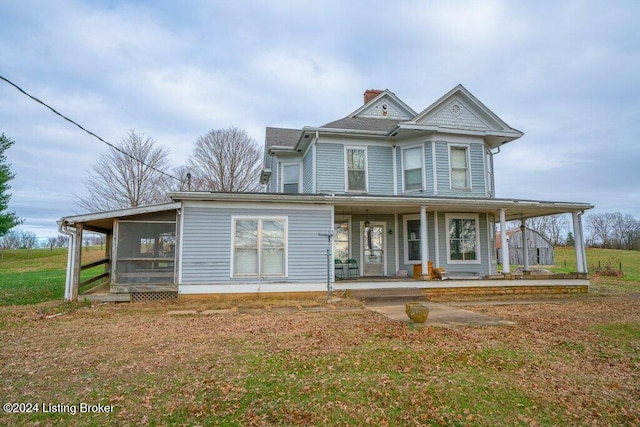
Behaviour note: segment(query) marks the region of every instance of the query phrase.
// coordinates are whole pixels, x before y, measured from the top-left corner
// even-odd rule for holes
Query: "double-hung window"
[[[300,165],[296,163],[294,164],[283,164],[282,168],[283,172],[282,187],[282,192],[291,194],[292,193],[299,193],[300,169]]]
[[[447,244],[448,262],[453,263],[480,263],[479,228],[479,215],[457,214],[459,215],[447,215],[448,235]]]
[[[367,180],[366,176],[367,170],[367,153],[365,148],[348,148],[345,150],[346,160],[346,169],[347,191],[352,191],[367,192]]]
[[[412,147],[414,148],[403,149],[402,152],[404,186],[404,191],[411,190],[419,190],[423,188],[423,160],[422,147]]]
[[[451,146],[450,149],[451,184],[452,189],[470,189],[470,183],[468,159],[468,147],[464,146]]]
[[[247,276],[286,276],[287,255],[286,244],[287,222],[286,218],[243,218],[235,217],[233,221],[233,231],[234,235],[232,251],[233,261],[232,277]]]

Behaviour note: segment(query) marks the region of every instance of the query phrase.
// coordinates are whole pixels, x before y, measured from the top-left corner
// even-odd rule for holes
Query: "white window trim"
[[[284,193],[284,184],[285,186],[284,179],[285,175],[284,173],[284,169],[286,166],[297,165],[298,167],[298,193],[302,193],[303,185],[303,180],[302,161],[281,161],[282,179],[281,177],[279,192]]]
[[[402,173],[401,175],[403,192],[408,192],[406,193],[425,191],[425,161],[424,144],[419,144],[401,148],[401,167]],[[406,189],[405,179],[404,154],[405,150],[415,149],[416,148],[420,148],[421,168],[421,185],[420,189]]]
[[[403,255],[404,261],[403,259],[405,265],[421,264],[421,260],[409,260],[408,257],[408,224],[407,226],[408,221],[416,220],[420,220],[420,214],[416,214],[412,215],[403,215],[403,247],[404,251]]]
[[[471,148],[471,144],[453,144],[449,143],[448,146],[449,176],[450,190],[455,191],[463,191],[465,192],[472,191],[471,168],[470,154]],[[466,170],[468,187],[455,187],[453,186],[451,157],[451,153],[453,148],[464,148],[466,151],[466,156],[467,166]]]
[[[446,242],[447,264],[481,264],[480,239],[481,241],[480,230],[480,222],[478,214],[445,214],[445,232]],[[476,260],[451,260],[450,255],[450,245],[449,224],[449,219],[474,219],[476,222],[476,242],[475,242],[477,258]]]
[[[288,217],[276,216],[231,216],[231,223],[230,278],[260,278],[264,277],[268,278],[275,277],[284,278],[288,277]],[[258,234],[257,238],[258,246],[258,272],[255,274],[235,274],[234,269],[236,223],[239,220],[251,220],[258,221]],[[261,274],[262,266],[262,250],[261,246],[262,228],[262,221],[283,221],[284,265],[284,274]]]
[[[368,151],[366,146],[354,146],[344,145],[344,184],[345,192],[360,193],[364,192],[368,194]],[[365,190],[353,190],[349,189],[348,172],[348,160],[347,156],[348,150],[360,150],[364,151],[365,166],[364,170],[365,176]]]

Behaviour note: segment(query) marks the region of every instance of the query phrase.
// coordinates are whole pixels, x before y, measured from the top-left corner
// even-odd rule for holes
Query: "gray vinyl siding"
[[[459,144],[469,146],[469,164],[471,184],[471,190],[452,190],[450,180],[449,145],[446,141],[436,141],[436,159],[438,196],[477,197],[486,197],[485,186],[485,176],[483,156],[484,147],[481,143],[469,144]]]
[[[316,192],[344,192],[345,188],[344,177],[344,147],[342,144],[322,143],[318,143],[316,150],[317,157],[316,164],[317,168],[316,175],[317,179]]]
[[[473,187],[472,193],[474,196],[486,196],[487,194],[485,184],[486,176],[484,162],[484,144],[472,144],[470,148],[471,176]]]
[[[368,173],[368,191],[370,194],[383,195],[393,195],[393,164],[392,159],[393,155],[391,147],[369,145],[367,149]]]
[[[286,283],[322,282],[326,280],[326,238],[317,235],[326,232],[332,225],[331,211],[325,208],[316,210],[308,209],[279,209],[230,207],[217,207],[213,204],[209,206],[184,206],[183,211],[182,260],[182,284],[208,284],[259,283],[277,282]],[[232,236],[232,216],[247,216],[264,217],[268,216],[287,217],[288,222],[287,235],[288,277],[257,278],[231,278]]]
[[[401,147],[395,147],[394,150],[396,150],[396,176],[397,190],[397,194],[402,194],[403,192],[403,180],[402,173],[403,175],[402,166],[402,152]]]
[[[272,165],[272,174],[270,182],[270,191],[273,192],[279,192],[281,187],[280,186],[280,162],[274,157],[273,156]]]
[[[314,148],[310,147],[307,152],[303,159],[302,165],[303,169],[303,174],[302,172],[303,180],[303,187],[302,192],[307,193],[313,193],[313,149]]]
[[[429,141],[424,144],[425,166],[424,175],[425,173],[425,192],[424,190],[425,195],[431,196],[435,195],[434,182],[433,170],[434,164],[433,157],[432,142]]]

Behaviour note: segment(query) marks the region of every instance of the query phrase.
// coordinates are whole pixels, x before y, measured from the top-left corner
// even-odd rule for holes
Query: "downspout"
[[[75,245],[75,232],[69,231],[68,226],[63,224],[62,220],[58,222],[58,229],[60,233],[68,236],[69,237],[67,265],[65,283],[65,291],[64,295],[65,301],[72,301],[72,280],[73,258],[75,251],[74,249]]]

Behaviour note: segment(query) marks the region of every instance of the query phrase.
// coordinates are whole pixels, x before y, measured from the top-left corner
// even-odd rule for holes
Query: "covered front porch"
[[[385,196],[335,196],[332,257],[334,261],[332,279],[337,289],[348,286],[394,287],[397,280],[405,279],[412,286],[439,288],[454,288],[458,286],[468,286],[471,279],[474,287],[506,286],[504,280],[516,280],[515,286],[521,286],[524,280],[534,280],[533,286],[562,283],[557,281],[584,280],[588,286],[587,266],[581,215],[590,205],[578,203],[550,202],[506,199],[437,198]],[[523,274],[512,271],[508,251],[502,251],[500,261],[496,255],[496,229],[501,229],[498,238],[506,242],[506,221],[519,220],[526,235],[526,225],[529,218],[564,213],[571,213],[575,242],[576,270],[573,275],[557,274],[532,275],[531,265],[522,266]],[[525,244],[522,259],[529,260]],[[395,279],[386,283],[380,279]],[[415,283],[408,278],[421,279]]]

